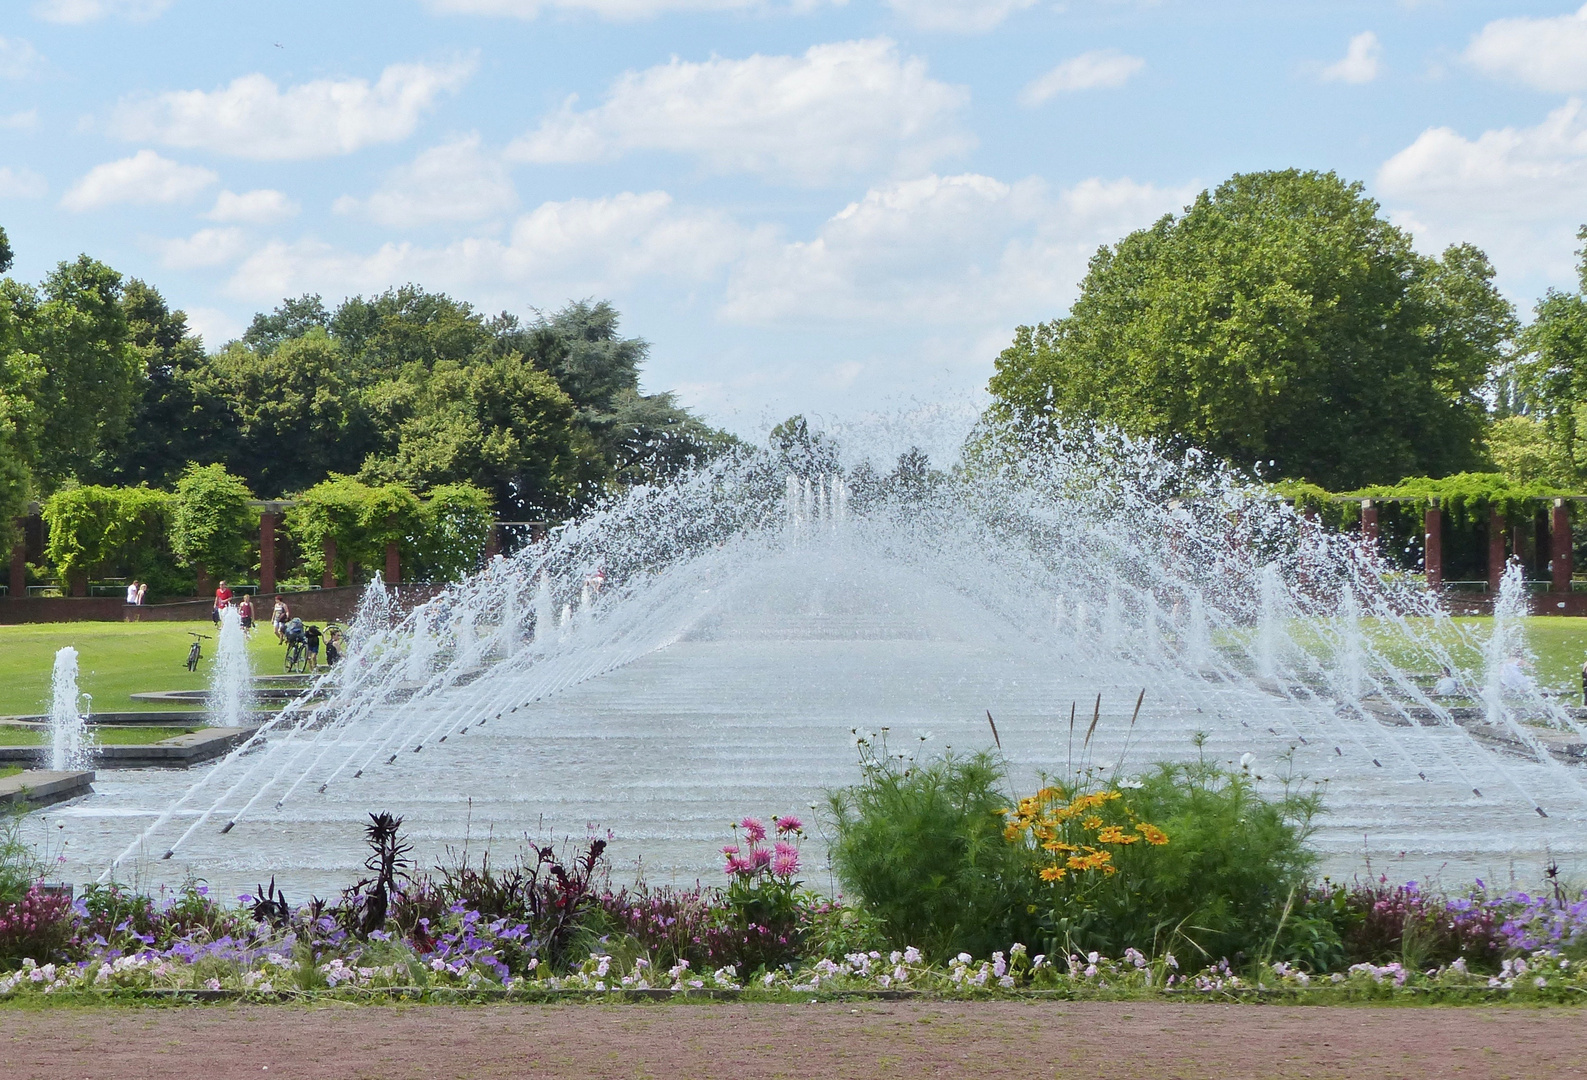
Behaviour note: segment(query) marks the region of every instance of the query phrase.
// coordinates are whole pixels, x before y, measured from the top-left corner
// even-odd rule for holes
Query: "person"
[[[148,583],[144,582],[138,584],[135,603],[140,606],[144,605],[148,587]]]
[[[1584,659],[1582,667],[1583,706],[1587,708],[1587,659]]]
[[[290,616],[289,608],[284,599],[278,596],[275,600],[271,619],[273,629],[278,639],[278,643],[285,643],[285,629]]]
[[[318,671],[318,659],[322,634],[320,628],[316,625],[310,625],[304,630],[309,670]]]
[[[325,647],[326,667],[334,667],[341,657],[341,630],[338,626],[332,625],[327,627],[327,631]]]
[[[218,627],[221,612],[230,602],[233,594],[226,581],[221,579],[215,593],[215,600],[212,612],[212,620]]]
[[[131,579],[126,588],[126,596],[125,603],[129,605],[134,605],[138,604],[139,588],[139,584],[135,579]]]
[[[1459,684],[1453,675],[1448,665],[1442,667],[1442,672],[1434,687],[1434,694],[1444,697],[1456,696],[1459,692]],[[1587,674],[1584,674],[1584,685],[1587,685]]]
[[[248,595],[244,594],[237,605],[239,617],[242,629],[250,636],[254,625],[254,614],[251,599]]]

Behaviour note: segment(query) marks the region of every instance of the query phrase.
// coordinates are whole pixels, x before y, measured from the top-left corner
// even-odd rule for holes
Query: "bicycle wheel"
[[[201,656],[200,649],[196,645],[190,649],[186,665],[188,670],[191,672],[195,671]]]

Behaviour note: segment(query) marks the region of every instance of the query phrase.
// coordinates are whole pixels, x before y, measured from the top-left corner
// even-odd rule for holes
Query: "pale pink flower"
[[[766,832],[764,824],[758,819],[751,817],[746,817],[740,823],[745,832],[748,839],[751,843],[757,843],[765,838]]]

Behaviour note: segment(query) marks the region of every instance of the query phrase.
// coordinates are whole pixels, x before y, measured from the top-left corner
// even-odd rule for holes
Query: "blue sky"
[[[241,4],[175,0],[8,0],[0,17],[0,219],[18,253],[14,273],[32,280],[82,250],[158,286],[215,347],[283,296],[317,291],[330,300],[413,281],[495,310],[553,309],[572,297],[610,297],[624,313],[626,330],[652,341],[646,389],[673,390],[713,421],[747,432],[798,410],[832,419],[923,402],[973,400],[1015,325],[1060,315],[1072,300],[1088,254],[1237,171],[1291,166],[1332,169],[1361,182],[1428,252],[1467,239],[1490,252],[1507,295],[1525,312],[1546,287],[1574,285],[1574,230],[1587,219],[1587,8],[1566,3],[1306,0],[890,0],[406,0]]]

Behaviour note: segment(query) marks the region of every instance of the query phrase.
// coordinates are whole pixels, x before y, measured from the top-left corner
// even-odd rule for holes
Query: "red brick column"
[[[334,565],[337,552],[337,547],[334,538],[328,535],[324,538],[322,547],[324,562],[324,567],[321,584],[323,588],[334,588],[336,583]]]
[[[492,522],[488,527],[485,548],[485,557],[487,561],[493,559],[500,551],[497,523]]]
[[[260,526],[260,562],[259,593],[269,594],[276,592],[276,557],[275,550],[277,515],[274,511],[266,510],[261,513]]]
[[[1369,552],[1376,554],[1379,532],[1379,509],[1371,499],[1363,499],[1361,505],[1361,532],[1365,546]]]
[[[1551,567],[1552,589],[1557,592],[1570,592],[1571,586],[1573,551],[1570,508],[1569,504],[1564,498],[1556,498],[1553,505],[1551,523]]]
[[[17,541],[11,552],[9,575],[10,597],[26,597],[26,572],[25,519],[19,517],[15,522],[17,533]]]
[[[1442,512],[1435,499],[1425,512],[1424,519],[1424,568],[1427,585],[1435,589],[1441,586],[1443,580],[1442,549]]]
[[[398,543],[394,540],[389,540],[386,546],[385,557],[385,567],[384,580],[387,585],[395,585],[400,584],[400,560]]]
[[[1499,591],[1506,562],[1506,521],[1496,508],[1490,508],[1488,531],[1488,578],[1489,590],[1495,593]]]

